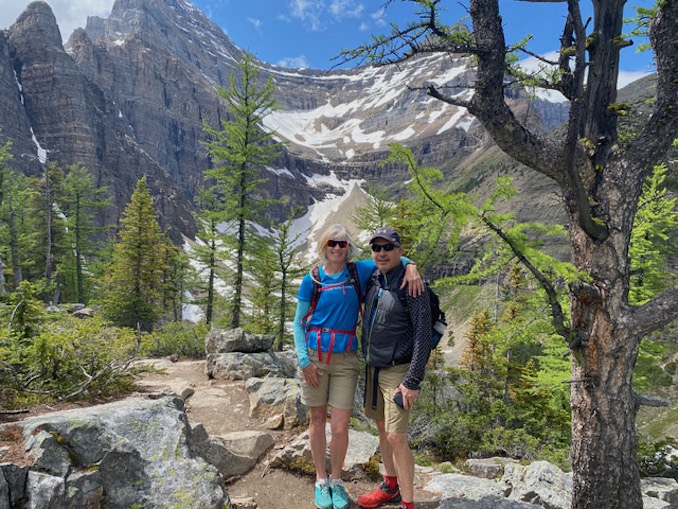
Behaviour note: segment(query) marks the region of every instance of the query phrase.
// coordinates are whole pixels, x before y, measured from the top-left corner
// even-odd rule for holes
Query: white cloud
[[[373,12],[370,16],[377,26],[385,26],[387,25],[386,16],[386,9],[387,8],[383,7],[378,10]]]
[[[529,57],[519,62],[520,67],[526,72],[536,73],[542,76],[545,76],[545,71],[555,68],[540,60],[534,57]],[[649,74],[654,71],[628,71],[620,70],[619,72],[617,86],[618,89],[622,88],[632,82]],[[558,59],[559,53],[556,51],[552,51],[540,56],[550,62],[556,62]],[[550,92],[550,94],[554,94],[554,92]]]
[[[318,31],[323,28],[322,17],[325,6],[324,0],[292,0],[290,3],[291,13],[292,17],[300,19],[305,22],[312,31]]]
[[[292,68],[307,69],[310,67],[306,57],[303,55],[295,57],[289,57],[279,60],[276,65],[287,68]]]
[[[333,0],[330,5],[330,11],[337,19],[348,18],[357,18],[361,16],[364,10],[364,5],[361,3],[356,3],[355,0]]]
[[[618,77],[618,81],[617,88],[620,89],[629,84],[651,73],[652,72],[638,71],[620,71]]]
[[[260,19],[252,18],[248,18],[248,22],[259,32],[263,23],[262,22]]]

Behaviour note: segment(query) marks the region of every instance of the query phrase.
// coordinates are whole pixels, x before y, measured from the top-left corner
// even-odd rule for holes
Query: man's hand
[[[424,292],[424,282],[419,274],[415,263],[408,263],[405,269],[405,275],[402,283],[400,288],[402,289],[408,286],[408,292],[412,297],[416,297],[420,295]]]
[[[419,397],[420,391],[418,390],[412,390],[408,388],[401,384],[395,390],[393,395],[397,394],[398,392],[402,393],[403,409],[407,410],[411,408]]]

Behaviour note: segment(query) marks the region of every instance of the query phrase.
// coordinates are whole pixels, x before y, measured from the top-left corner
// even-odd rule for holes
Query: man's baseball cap
[[[386,226],[388,227],[383,227],[376,230],[371,237],[369,243],[372,244],[376,238],[381,238],[393,243],[400,244],[400,236],[394,228]]]

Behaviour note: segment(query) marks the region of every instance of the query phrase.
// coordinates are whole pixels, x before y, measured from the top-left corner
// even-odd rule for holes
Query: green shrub
[[[3,403],[10,406],[19,404],[55,401],[78,398],[89,398],[131,392],[131,363],[138,353],[139,339],[131,329],[113,327],[99,318],[81,320],[69,315],[61,315],[42,322],[38,334],[22,338],[13,333],[0,335],[0,379],[5,387],[12,391]]]
[[[155,331],[144,338],[141,350],[140,355],[144,357],[163,357],[173,355],[187,358],[198,359],[205,357],[205,338],[208,331],[208,325],[203,322],[196,324],[185,322],[172,322],[160,329]]]
[[[641,476],[646,477],[658,476],[667,477],[678,479],[678,457],[675,456],[675,449],[678,448],[678,440],[668,437],[657,441],[641,436],[639,441],[638,452],[638,463]]]

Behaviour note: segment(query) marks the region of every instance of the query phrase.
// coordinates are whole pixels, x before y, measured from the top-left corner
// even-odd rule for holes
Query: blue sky
[[[254,54],[257,58],[276,65],[317,69],[328,69],[338,62],[331,60],[344,48],[352,48],[368,41],[371,35],[387,33],[390,23],[404,24],[415,17],[413,3],[395,0],[384,12],[384,0],[192,0],[193,4],[219,25],[236,45]],[[528,48],[540,54],[557,49],[559,36],[565,14],[565,2],[534,2],[511,0],[499,0],[508,42],[516,42],[529,33],[535,37]],[[76,27],[85,27],[87,15],[108,17],[114,0],[47,0],[54,12],[65,41]],[[637,54],[634,46],[623,50],[622,70],[644,74],[652,71],[651,53]],[[0,0],[0,29],[10,26],[31,0]],[[449,11],[444,14],[446,22],[454,22],[465,14],[461,5],[463,1],[451,0],[445,3]],[[632,7],[638,5],[650,6],[651,0],[629,0],[627,5],[628,17],[634,13]]]

